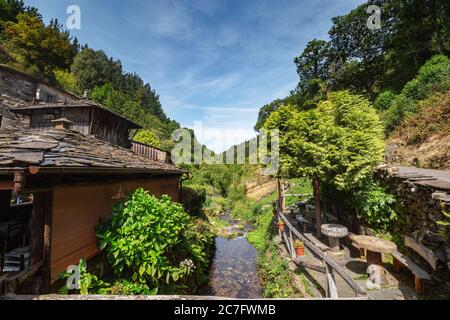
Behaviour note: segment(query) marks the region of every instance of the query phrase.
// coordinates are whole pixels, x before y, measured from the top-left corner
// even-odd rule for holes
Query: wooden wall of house
[[[54,127],[54,124],[50,121],[60,118],[66,118],[73,122],[72,130],[79,132],[86,135],[89,135],[90,124],[91,110],[90,108],[81,108],[70,107],[66,108],[42,109],[34,110],[31,119],[30,127],[36,129],[48,130]]]
[[[130,148],[129,129],[128,123],[100,109],[96,109],[94,112],[93,124],[92,125],[91,134],[96,136],[98,139],[106,141],[126,148]]]
[[[101,220],[106,221],[116,200],[116,196],[121,188],[125,194],[141,187],[153,194],[159,196],[166,194],[172,197],[175,201],[179,201],[179,176],[163,177],[145,181],[132,181],[106,184],[62,186],[54,189],[53,200],[53,211],[51,257],[51,273],[52,281],[57,280],[59,273],[65,271],[68,266],[77,264],[81,258],[89,259],[99,253],[95,228]]]

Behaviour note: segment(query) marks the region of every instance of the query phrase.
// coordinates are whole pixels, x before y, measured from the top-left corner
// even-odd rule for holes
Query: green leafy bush
[[[87,262],[83,259],[81,259],[78,266],[80,275],[79,282],[79,293],[83,295],[93,294],[106,295],[156,295],[158,290],[157,288],[151,289],[146,285],[141,283],[132,283],[122,279],[117,281],[112,285],[100,279],[95,275],[89,272],[87,266]],[[59,290],[61,294],[68,294],[70,290],[65,286]],[[66,279],[72,274],[65,272],[60,275],[60,278]]]
[[[138,189],[133,194],[129,195],[126,201],[115,206],[111,217],[108,223],[99,229],[98,234],[101,249],[106,251],[108,260],[117,276],[128,281],[156,286],[161,285],[163,279],[167,284],[171,280],[175,281],[189,274],[193,269],[185,266],[179,258],[173,255],[174,248],[180,244],[182,236],[188,225],[189,217],[180,204],[173,203],[168,196],[163,196],[159,200],[142,189]]]
[[[389,90],[387,90],[378,95],[378,96],[374,104],[375,108],[380,111],[383,111],[388,109],[392,104],[396,97],[396,95],[393,91]]]
[[[359,218],[363,220],[368,226],[382,232],[386,232],[390,226],[391,222],[397,220],[397,215],[392,206],[396,201],[395,197],[387,192],[384,188],[373,182],[369,182],[361,189],[353,193],[353,205],[357,210]]]
[[[138,142],[149,145],[155,148],[159,148],[161,147],[161,143],[157,136],[151,131],[149,130],[140,130],[135,136],[133,140],[137,142]]]

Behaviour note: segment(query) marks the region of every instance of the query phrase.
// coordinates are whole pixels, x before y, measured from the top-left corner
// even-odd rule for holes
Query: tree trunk
[[[317,177],[313,177],[312,183],[313,185],[313,191],[315,202],[315,207],[316,227],[316,231],[318,236],[320,237],[322,236],[321,231],[321,227],[322,223],[321,218],[320,197],[320,183]]]

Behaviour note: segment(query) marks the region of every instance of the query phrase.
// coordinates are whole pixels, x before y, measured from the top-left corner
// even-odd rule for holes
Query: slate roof
[[[68,129],[57,129],[42,131],[30,129],[0,129],[0,173],[15,168],[27,168],[31,166],[37,166],[44,170],[64,169],[64,171],[76,173],[110,171],[121,173],[138,173],[181,174],[186,172],[172,164],[153,160],[137,154],[128,149],[93,138]]]

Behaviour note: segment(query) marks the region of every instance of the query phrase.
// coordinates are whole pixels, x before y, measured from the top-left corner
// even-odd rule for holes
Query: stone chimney
[[[72,128],[73,122],[69,120],[66,118],[60,118],[51,121],[54,125],[54,129],[60,130],[64,129],[68,129],[70,130]]]

